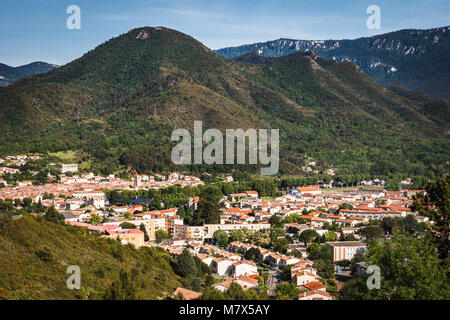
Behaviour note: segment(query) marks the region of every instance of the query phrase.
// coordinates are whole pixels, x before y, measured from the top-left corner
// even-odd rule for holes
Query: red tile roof
[[[201,296],[201,293],[196,292],[191,290],[180,287],[178,287],[172,295],[172,299],[176,298],[179,295],[177,294],[182,294],[184,300],[194,300]]]
[[[315,282],[310,282],[306,284],[305,284],[302,286],[310,290],[316,290],[324,288],[326,288],[327,287],[323,284],[317,281],[313,281]]]

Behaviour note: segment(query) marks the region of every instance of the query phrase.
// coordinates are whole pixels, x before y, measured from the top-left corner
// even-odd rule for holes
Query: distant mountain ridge
[[[215,52],[227,58],[234,58],[250,52],[257,52],[263,56],[283,56],[298,51],[313,50],[324,57],[330,59],[334,59],[339,62],[349,60],[356,64],[368,75],[383,85],[389,85],[397,82],[411,90],[424,92],[434,98],[444,98],[450,101],[450,26],[425,30],[417,30],[411,29],[397,31],[371,37],[367,37],[350,40],[305,40],[283,39],[220,49]]]
[[[47,72],[52,70],[58,67],[58,65],[48,63],[40,61],[36,61],[22,66],[14,67],[4,64],[0,63],[0,86],[6,86],[17,80],[27,76],[39,74]]]

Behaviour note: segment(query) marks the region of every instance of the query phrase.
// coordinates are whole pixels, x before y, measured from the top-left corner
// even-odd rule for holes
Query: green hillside
[[[130,246],[123,246],[116,240],[105,239],[89,234],[87,229],[56,224],[37,219],[29,216],[13,220],[1,213],[0,218],[0,299],[101,299],[105,298],[106,289],[110,288],[111,284],[118,281],[122,269],[122,276],[127,275],[130,283],[135,286],[135,299],[159,299],[171,294],[179,284],[179,277],[173,273],[171,264],[172,258],[160,249],[144,247],[137,250]],[[67,278],[71,275],[66,273],[68,265],[79,265],[81,272],[81,290],[69,290],[66,285]]]
[[[202,120],[205,127],[225,128],[280,128],[281,146],[281,174],[303,174],[301,167],[311,157],[319,161],[322,168],[337,167],[340,173],[347,174],[385,175],[395,173],[432,176],[447,172],[450,146],[448,116],[450,109],[450,103],[410,94],[404,89],[383,87],[371,79],[355,65],[349,62],[339,63],[325,59],[312,52],[293,54],[285,57],[265,59],[245,57],[239,61],[225,59],[183,33],[162,27],[145,27],[132,30],[104,43],[73,62],[44,74],[20,80],[6,88],[0,88],[0,129],[3,135],[0,155],[21,152],[55,152],[67,150],[79,150],[87,154],[80,161],[89,162],[93,171],[108,173],[130,166],[140,172],[156,172],[166,170],[187,170],[195,173],[229,171],[231,167],[215,166],[195,166],[188,168],[177,168],[170,162],[171,132],[176,127],[192,128],[193,121]]]

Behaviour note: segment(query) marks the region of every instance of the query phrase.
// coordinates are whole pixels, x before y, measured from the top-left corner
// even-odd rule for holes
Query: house
[[[325,285],[318,281],[313,281],[315,282],[310,282],[303,285],[301,286],[305,289],[312,291],[316,290],[320,290],[326,292],[326,285]]]
[[[281,256],[276,254],[272,252],[268,254],[266,258],[267,263],[268,263],[273,267],[278,266],[281,259]]]
[[[298,211],[297,210],[283,209],[281,210],[280,210],[275,214],[278,216],[283,219],[294,213],[298,213]]]
[[[65,221],[69,222],[70,221],[79,221],[79,217],[78,216],[73,214],[69,212],[60,212],[64,215]]]
[[[268,223],[263,223],[253,224],[244,223],[240,224],[205,224],[204,227],[205,235],[203,236],[207,239],[212,239],[213,237],[214,232],[218,230],[223,230],[227,232],[228,233],[232,230],[240,229],[244,229],[245,228],[251,231],[257,231],[262,229],[266,229],[270,228],[270,224]]]
[[[2,167],[1,169],[0,167],[0,172],[2,172],[6,174],[14,174],[19,173],[19,169],[6,167]]]
[[[136,188],[136,186],[141,186],[142,184],[142,176],[140,175],[135,175],[133,180],[133,184]]]
[[[291,277],[291,283],[294,283],[298,286],[302,286],[310,282],[314,282],[321,278],[317,275],[306,270],[300,270],[298,271],[293,271]]]
[[[234,254],[226,252],[222,252],[221,254],[225,256],[227,258],[231,260],[237,261],[241,261],[242,259],[243,258],[239,255]]]
[[[174,224],[173,227],[173,233],[174,233],[173,237],[177,239],[186,239],[199,240],[203,240],[204,238],[204,230],[203,226],[190,226],[182,224]]]
[[[105,237],[121,240],[122,244],[133,244],[137,248],[141,247],[144,243],[144,232],[139,229],[123,229],[119,229],[106,231],[106,233]]]
[[[173,294],[172,293],[171,299],[177,299],[182,298],[182,300],[193,300],[198,299],[201,295],[202,294],[191,290],[180,287],[178,287]]]
[[[258,279],[249,277],[250,276],[240,276],[236,278],[234,282],[235,282],[241,286],[244,291],[249,289],[254,288],[258,286]]]
[[[213,289],[214,288],[219,291],[224,292],[226,292],[231,284],[232,284],[234,279],[228,279],[224,281],[213,285]]]
[[[332,188],[332,181],[329,183],[328,184],[323,181],[318,181],[317,183],[319,188]]]
[[[302,258],[306,258],[308,257],[308,253],[306,248],[302,247],[296,247],[289,250],[288,248],[288,253],[291,253],[296,252],[301,255]]]
[[[48,163],[47,168],[54,168],[62,173],[71,172],[77,172],[78,170],[78,164],[56,164],[58,165],[53,164],[49,164]]]
[[[327,292],[320,290],[311,290],[313,291],[304,292],[299,294],[298,299],[299,300],[333,300],[335,299],[332,295]]]
[[[210,267],[212,272],[217,275],[220,276],[227,276],[230,272],[229,273],[230,266],[235,262],[230,260],[222,258],[214,258],[211,263]]]
[[[320,189],[316,186],[308,186],[304,187],[298,187],[296,188],[297,190],[300,194],[302,197],[304,194],[319,195],[322,193]]]
[[[212,260],[213,262],[214,257],[208,255],[202,254],[198,254],[197,257],[204,263],[209,267],[211,268]]]
[[[105,206],[105,197],[103,196],[93,196],[87,199],[87,204],[95,206],[95,208],[99,209],[100,208],[104,208]]]
[[[228,279],[222,282],[213,285],[214,288],[222,292],[226,292],[229,288],[232,283],[236,283],[241,286],[244,291],[258,286],[258,280],[247,276],[239,276],[239,277]]]
[[[33,181],[29,180],[25,180],[23,181],[19,181],[17,185],[20,187],[23,187],[32,185]]]
[[[80,206],[84,204],[86,202],[82,199],[67,199],[65,209],[68,210],[76,210],[80,208]]]
[[[127,213],[128,208],[126,207],[110,207],[110,209],[111,209],[115,212],[121,214],[125,213],[126,211]]]
[[[288,265],[292,265],[297,263],[301,260],[295,257],[286,256],[282,256],[279,262],[279,266],[282,267],[284,267]]]
[[[323,218],[317,217],[313,217],[311,220],[311,226],[314,228],[322,228],[325,224],[326,223],[332,223],[332,220],[330,219]]]
[[[253,198],[257,199],[258,197],[258,192],[256,191],[246,191],[245,193],[247,197]]]
[[[342,226],[341,231],[344,236],[352,234],[358,237],[357,234],[362,228],[360,227],[343,227]]]
[[[231,197],[231,201],[233,202],[237,202],[238,201],[242,198],[247,196],[247,194],[245,193],[237,193],[233,194],[228,195]]]
[[[270,253],[267,249],[262,248],[258,248],[260,252],[259,256],[259,260],[264,261],[266,261],[267,257],[271,254]]]
[[[355,219],[349,218],[351,219],[339,219],[335,220],[335,222],[337,225],[344,226],[352,228],[356,226],[356,225],[361,222]]]
[[[253,262],[247,261],[237,261],[239,262],[234,262],[231,266],[230,274],[234,277],[245,276],[253,275],[254,274],[258,274],[258,271],[256,266]]]

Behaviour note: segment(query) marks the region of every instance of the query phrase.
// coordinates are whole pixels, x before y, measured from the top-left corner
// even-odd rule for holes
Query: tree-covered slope
[[[316,159],[330,163],[339,163],[357,171],[371,162],[371,169],[362,169],[376,174],[378,170],[374,164],[379,160],[387,161],[394,165],[401,158],[410,160],[415,158],[428,163],[432,162],[444,164],[448,154],[443,148],[448,142],[448,120],[449,103],[443,100],[435,101],[425,96],[421,96],[404,89],[401,94],[398,89],[384,87],[376,83],[351,62],[338,63],[323,58],[311,51],[304,53],[295,53],[281,57],[262,57],[255,53],[236,59],[241,62],[249,61],[258,65],[260,70],[255,76],[255,81],[290,98],[315,114],[314,119],[296,117],[281,110],[277,118],[283,118],[283,113],[286,120],[298,124],[294,131],[287,129],[281,122],[276,123],[289,136],[287,140],[299,142],[288,146],[297,153],[309,153]],[[382,170],[378,174],[405,170],[390,165]],[[268,99],[263,99],[262,103],[267,103]],[[408,162],[401,164],[408,167]],[[437,120],[438,113],[441,120]]]
[[[116,240],[107,239],[92,235],[86,229],[52,223],[29,216],[13,220],[0,213],[0,299],[104,299],[112,283],[119,281],[120,273],[127,275],[129,282],[139,286],[133,290],[136,299],[156,299],[169,296],[179,284],[179,277],[174,274],[171,263],[173,259],[161,249],[144,247],[137,249],[130,246],[123,246]],[[80,267],[81,275],[81,290],[68,290],[66,283],[68,278],[67,269],[71,265],[76,265]]]
[[[370,37],[360,38],[352,40],[345,39],[341,40],[304,40],[284,39],[220,49],[215,51],[226,58],[234,58],[250,52],[258,52],[264,56],[283,56],[297,51],[314,50],[325,58],[341,61],[349,60],[356,64],[367,74],[381,84],[388,85],[398,82],[410,90],[417,90],[436,98],[444,98],[450,101],[450,26],[425,30],[403,30]]]
[[[44,74],[22,79],[5,88],[0,88],[0,127],[4,142],[0,147],[0,154],[15,152],[39,152],[69,150],[84,150],[86,155],[81,161],[90,163],[90,168],[105,173],[130,166],[142,173],[175,169],[170,160],[171,130],[178,127],[191,128],[195,120],[203,120],[204,127],[225,128],[280,128],[281,146],[280,156],[282,173],[302,173],[301,167],[310,156],[326,167],[338,167],[342,172],[384,174],[395,172],[419,174],[430,172],[441,174],[447,171],[445,162],[449,157],[448,120],[449,103],[415,95],[404,89],[390,89],[376,83],[351,62],[338,62],[326,59],[311,51],[278,58],[265,58],[252,53],[235,61],[220,56],[185,34],[163,27],[145,27],[132,30],[104,43],[73,62]],[[195,172],[225,170],[231,168],[194,166],[189,169]]]

